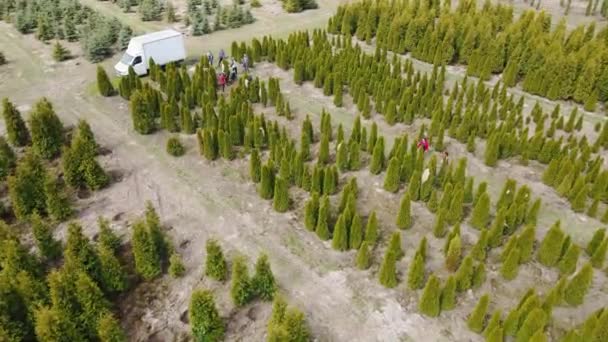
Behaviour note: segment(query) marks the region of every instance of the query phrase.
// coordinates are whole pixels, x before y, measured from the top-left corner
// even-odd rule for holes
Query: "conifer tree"
[[[155,120],[154,115],[149,109],[145,94],[142,90],[138,90],[129,96],[132,121],[134,130],[139,133],[144,135],[152,133],[155,129]]]
[[[397,285],[396,268],[395,264],[397,257],[394,252],[390,248],[387,250],[379,272],[379,280],[382,285],[388,288],[392,288]]]
[[[114,251],[105,245],[98,245],[97,252],[100,261],[101,269],[101,285],[105,292],[114,294],[119,293],[127,289],[128,286],[127,275],[120,262],[116,256]]]
[[[16,163],[16,157],[15,153],[5,140],[4,137],[0,136],[0,180],[5,180],[6,178],[11,172],[14,168]]]
[[[604,264],[606,257],[608,246],[608,239],[605,239],[599,246],[595,251],[591,257],[590,260],[594,268],[602,268]]]
[[[456,270],[459,266],[461,254],[461,240],[459,234],[450,239],[449,242],[445,263],[448,270],[452,272]]]
[[[471,224],[473,227],[481,230],[487,227],[489,221],[490,201],[489,196],[485,192],[480,195],[478,200],[474,207],[472,214],[471,220]]]
[[[373,174],[379,174],[384,167],[384,139],[381,135],[377,140],[374,145],[372,159],[370,167],[370,172]]]
[[[206,243],[206,251],[207,255],[205,265],[205,275],[219,281],[223,281],[227,279],[227,268],[226,261],[220,246],[218,242],[213,239],[209,239]]]
[[[361,220],[360,216],[356,213],[354,213],[351,223],[349,231],[349,241],[348,246],[352,249],[358,249],[363,240],[363,233]]]
[[[332,244],[332,248],[342,251],[346,250],[348,247],[348,232],[345,221],[344,215],[340,215],[335,225],[333,235]]]
[[[349,163],[348,152],[347,147],[345,143],[340,143],[338,146],[337,150],[336,159],[336,163],[338,166],[339,170],[343,172],[349,169]]]
[[[356,267],[361,270],[364,270],[370,267],[370,249],[369,244],[367,241],[363,241],[360,246],[357,253],[356,258]]]
[[[259,183],[261,179],[261,163],[260,156],[258,151],[259,150],[254,148],[251,155],[250,162],[250,176],[253,182],[255,183]]]
[[[557,221],[550,229],[541,243],[538,252],[538,260],[544,265],[549,267],[556,265],[559,260],[561,256],[561,252],[565,237],[560,227],[560,221]]]
[[[55,260],[61,256],[61,243],[53,238],[51,227],[43,220],[36,211],[31,217],[32,233],[33,231],[34,238],[41,257],[47,260],[51,261]]]
[[[421,174],[419,170],[415,170],[412,175],[409,181],[409,186],[408,191],[411,197],[411,200],[416,201],[420,200],[421,180]]]
[[[241,256],[237,256],[234,260],[232,267],[231,282],[231,288],[230,292],[232,300],[236,306],[241,306],[247,303],[252,299],[253,291],[251,280],[248,273],[245,257]]]
[[[80,323],[86,332],[90,332],[94,334],[98,325],[98,321],[104,313],[108,311],[108,304],[104,297],[102,292],[94,281],[84,272],[79,272],[76,276],[74,294],[78,303],[82,310],[78,318]]]
[[[474,273],[473,261],[471,256],[467,255],[463,260],[458,270],[455,275],[457,287],[457,292],[463,292],[469,289],[472,285],[472,281]]]
[[[577,306],[583,303],[584,298],[590,287],[592,282],[593,276],[593,269],[591,263],[586,263],[570,280],[566,285],[564,289],[564,298],[565,302],[572,306]]]
[[[485,262],[484,264],[483,262],[478,264],[475,268],[472,278],[472,288],[476,289],[482,286],[486,279],[486,277]]]
[[[271,165],[263,165],[261,169],[261,180],[259,190],[260,196],[264,199],[272,199],[274,194],[275,182],[275,176]]]
[[[416,290],[422,288],[424,284],[425,272],[424,258],[421,254],[417,252],[412,260],[408,273],[408,288],[412,290]]]
[[[32,153],[27,152],[19,162],[13,176],[9,176],[8,181],[9,196],[15,216],[20,220],[24,219],[35,211],[42,213],[46,212],[46,197],[44,189],[44,182],[47,176],[42,162],[38,156]]]
[[[225,326],[218,312],[213,295],[209,290],[195,290],[191,296],[188,313],[189,317],[189,321],[193,335],[197,341],[204,341],[215,342],[223,340],[225,330]]]
[[[400,177],[399,173],[400,169],[400,159],[395,156],[391,158],[384,181],[384,186],[383,186],[385,190],[393,193],[398,191],[400,184]]]
[[[99,338],[102,342],[127,342],[127,338],[119,323],[110,312],[107,312],[99,319],[97,327],[97,334]]]
[[[98,65],[97,70],[97,86],[98,90],[102,96],[106,97],[111,96],[115,94],[115,90],[104,68],[100,65]]]
[[[328,226],[328,221],[330,209],[330,204],[328,195],[324,195],[321,199],[321,203],[319,209],[319,213],[317,221],[317,225],[315,231],[318,237],[323,240],[327,240],[330,238],[330,234]]]
[[[397,260],[401,259],[404,255],[403,249],[402,248],[401,235],[400,231],[394,231],[391,235],[388,248],[394,253]]]
[[[372,211],[368,219],[367,224],[365,230],[365,235],[364,239],[370,246],[374,246],[377,240],[378,232],[378,224],[376,215],[375,211]]]
[[[486,316],[489,303],[489,296],[485,293],[480,299],[478,303],[469,317],[467,321],[467,325],[469,329],[477,333],[481,333],[483,331],[485,320],[485,316]]]
[[[542,332],[546,323],[547,319],[545,312],[539,308],[533,308],[527,315],[524,319],[522,324],[517,333],[515,341],[519,342],[530,341],[532,336],[533,336],[538,332]]]
[[[456,281],[454,276],[450,275],[447,280],[441,292],[440,302],[440,306],[442,311],[446,311],[454,309],[456,302]]]
[[[289,202],[288,185],[287,180],[282,179],[281,177],[277,177],[275,180],[274,194],[273,199],[273,208],[278,212],[286,212],[289,208]]]
[[[174,278],[178,278],[182,276],[185,272],[185,266],[184,266],[180,255],[176,253],[172,253],[169,259],[169,274]]]
[[[441,298],[440,280],[432,273],[424,288],[423,293],[419,302],[419,310],[421,313],[430,317],[436,317],[440,314],[441,308],[440,298]]]
[[[436,213],[438,209],[439,204],[438,201],[438,197],[437,192],[434,188],[431,192],[429,201],[428,201],[427,205],[428,209],[433,213]]]
[[[253,292],[256,296],[264,300],[268,301],[273,299],[277,289],[277,285],[268,260],[268,256],[265,254],[261,254],[258,258],[256,262],[255,269],[255,273],[251,281]]]
[[[580,248],[575,244],[570,244],[570,245],[561,259],[558,264],[558,268],[561,275],[569,275],[573,273],[576,269],[576,267],[580,253]]]
[[[501,267],[500,272],[504,279],[511,280],[517,277],[519,265],[520,252],[518,248],[514,246],[509,252],[506,256]]]
[[[596,218],[597,216],[599,205],[599,199],[597,198],[595,198],[592,203],[592,204],[588,209],[586,213],[587,215],[588,216],[592,218]]]
[[[495,329],[500,329],[502,332],[501,323],[502,313],[500,309],[496,309],[489,320],[488,323],[483,331],[482,335],[486,338],[486,341],[488,341],[491,334]],[[500,336],[500,340],[502,341],[502,336]]]
[[[161,273],[161,261],[159,252],[144,222],[142,221],[138,221],[132,225],[133,232],[132,239],[133,254],[135,261],[135,268],[138,274],[142,276],[146,280],[151,280]]]
[[[72,214],[72,210],[69,199],[64,186],[60,181],[60,180],[50,175],[45,181],[44,186],[46,201],[46,206],[49,216],[53,219],[60,222],[65,220]]]
[[[52,104],[45,98],[36,103],[28,121],[31,134],[32,148],[40,157],[47,159],[52,159],[58,155],[64,142],[63,126],[60,120],[54,111]]]
[[[329,138],[327,134],[323,134],[321,138],[318,160],[319,165],[323,165],[328,163],[329,161]]]
[[[524,263],[529,261],[531,259],[533,251],[535,239],[535,225],[527,225],[523,231],[518,237],[517,242],[517,247],[520,252],[520,263]]]
[[[447,214],[445,210],[440,210],[438,214],[436,215],[436,219],[433,230],[433,235],[438,238],[441,238],[445,235],[446,231],[446,218]]]
[[[5,128],[7,133],[7,139],[13,146],[20,147],[28,145],[30,141],[30,135],[25,123],[21,116],[21,115],[17,108],[6,98],[4,98],[2,104],[3,102],[3,107],[2,112],[5,124]]]
[[[399,212],[397,217],[397,221],[396,223],[398,228],[402,229],[406,229],[410,228],[412,224],[411,211],[411,204],[410,195],[407,191],[403,196],[401,200]]]
[[[315,191],[312,195],[309,201],[306,202],[305,207],[305,227],[310,231],[314,231],[317,224],[317,220],[319,208],[319,195]]]

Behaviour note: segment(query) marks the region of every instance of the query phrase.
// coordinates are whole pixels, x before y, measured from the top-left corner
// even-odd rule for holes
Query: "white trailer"
[[[164,65],[173,62],[179,62],[184,60],[186,56],[183,35],[179,32],[168,29],[131,38],[126,51],[121,59],[115,66],[116,73],[121,76],[128,75],[128,69],[131,65],[137,75],[146,75],[150,69],[148,63],[151,58],[157,65]]]

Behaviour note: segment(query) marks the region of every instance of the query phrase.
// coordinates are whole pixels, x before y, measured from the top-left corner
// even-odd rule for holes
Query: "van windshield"
[[[126,65],[131,65],[132,59],[133,61],[133,56],[129,55],[126,51],[121,59],[121,63],[125,64]]]

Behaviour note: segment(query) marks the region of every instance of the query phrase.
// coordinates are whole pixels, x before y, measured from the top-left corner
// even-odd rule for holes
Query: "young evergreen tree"
[[[251,280],[249,276],[245,258],[241,256],[237,256],[233,261],[231,279],[231,289],[230,291],[231,297],[235,305],[242,306],[247,303],[252,299],[253,291]]]
[[[209,290],[195,290],[191,296],[188,313],[189,317],[189,321],[193,335],[197,341],[203,341],[216,342],[224,339],[225,326],[218,312],[213,295]]]
[[[407,191],[403,196],[401,202],[396,224],[398,228],[402,229],[406,229],[410,228],[412,224],[411,211],[411,204],[410,195]]]
[[[344,214],[339,216],[334,228],[332,243],[332,248],[342,251],[348,249],[348,230],[346,226]]]
[[[289,208],[289,200],[288,185],[287,180],[282,179],[281,177],[277,177],[275,180],[274,194],[273,199],[273,208],[278,212],[286,212]]]
[[[312,195],[310,199],[306,202],[305,207],[305,227],[310,231],[314,231],[317,224],[317,220],[319,208],[319,194],[315,192]]]
[[[461,256],[461,240],[459,234],[450,239],[449,242],[445,263],[447,269],[452,272],[456,271],[459,265]]]
[[[440,313],[441,309],[441,305],[440,301],[441,295],[440,280],[433,273],[427,282],[425,286],[418,306],[421,313],[427,316],[432,317],[437,317]]]
[[[6,132],[7,132],[7,139],[13,146],[20,147],[28,145],[30,141],[30,135],[25,123],[21,116],[21,115],[17,108],[5,97],[2,102],[3,106],[2,113],[4,119]]]
[[[384,167],[384,138],[379,136],[374,145],[372,159],[370,167],[370,172],[373,174],[379,174]]]
[[[488,195],[485,192],[480,195],[478,200],[474,207],[472,214],[471,220],[471,224],[473,227],[481,230],[486,228],[489,222],[490,206],[490,200]]]
[[[576,267],[580,253],[580,248],[575,244],[570,244],[570,245],[561,259],[557,265],[561,275],[569,275],[573,273],[576,269]]]
[[[251,281],[253,292],[256,296],[264,300],[268,301],[273,299],[277,289],[277,285],[268,260],[268,256],[265,254],[261,254],[258,258],[256,262],[255,269],[255,273]]]
[[[530,341],[533,336],[538,332],[542,332],[547,321],[547,318],[545,313],[542,309],[538,308],[534,308],[528,313],[526,317],[520,317],[520,319],[524,319],[522,324],[518,331],[515,339],[517,342]]]
[[[218,242],[214,239],[209,239],[206,243],[206,251],[207,255],[205,265],[205,275],[219,281],[225,281],[227,278],[227,264],[220,246]]]
[[[319,213],[317,221],[317,225],[315,231],[318,237],[322,240],[327,240],[330,238],[330,234],[328,226],[328,221],[330,210],[330,206],[329,197],[325,194],[321,199],[321,203],[319,209]]]
[[[171,277],[176,278],[182,277],[186,270],[185,271],[185,266],[184,266],[180,255],[176,253],[172,253],[169,259],[169,270],[168,270]]]
[[[261,169],[261,180],[259,190],[260,196],[264,199],[268,200],[273,198],[275,185],[275,177],[274,173],[272,169],[272,165],[263,165]]]
[[[64,184],[58,179],[52,176],[48,176],[44,184],[44,188],[46,200],[46,206],[49,216],[53,219],[60,222],[65,220],[72,214],[72,210],[68,196],[66,192]]]
[[[363,231],[362,224],[360,216],[355,212],[352,218],[350,227],[349,231],[349,241],[348,246],[352,249],[358,249],[361,244],[363,240]]]
[[[110,312],[107,312],[99,319],[97,327],[97,334],[99,338],[102,342],[127,342],[127,338],[119,323]]]
[[[436,215],[436,219],[433,230],[433,235],[438,238],[443,238],[441,237],[445,236],[446,230],[446,218],[447,214],[445,210],[440,210],[438,214]]]
[[[365,230],[365,234],[364,238],[366,242],[368,242],[370,246],[374,246],[377,240],[378,234],[378,223],[375,211],[372,211],[368,219],[367,224]]]
[[[250,176],[253,182],[255,183],[259,183],[261,179],[261,162],[259,153],[258,149],[253,149],[250,159]]]
[[[562,248],[565,238],[564,234],[560,227],[560,221],[557,221],[550,229],[547,233],[545,237],[542,241],[538,251],[538,259],[540,263],[548,267],[556,265],[559,260],[561,256],[561,252]]]
[[[583,304],[584,298],[590,287],[593,279],[593,269],[591,263],[586,263],[570,280],[566,285],[564,289],[564,298],[565,302],[572,306],[577,306]]]
[[[478,303],[469,317],[467,321],[467,325],[469,329],[477,333],[481,333],[483,330],[488,307],[489,303],[489,296],[485,293],[480,299]]]
[[[604,264],[606,257],[608,246],[608,239],[605,239],[595,251],[591,257],[590,260],[594,268],[602,268]]]
[[[361,270],[364,270],[370,267],[370,249],[369,244],[367,241],[363,241],[360,246],[357,253],[356,258],[356,267]]]
[[[135,266],[136,272],[146,280],[150,280],[161,274],[161,261],[159,252],[149,231],[143,221],[138,221],[131,226],[133,230],[132,241],[133,256],[135,260]]]
[[[518,237],[517,242],[517,247],[520,252],[520,263],[524,263],[529,261],[532,257],[533,252],[534,248],[535,238],[535,225],[527,225],[523,231]]]
[[[456,281],[454,276],[450,275],[447,280],[444,287],[441,292],[440,302],[440,306],[442,311],[446,311],[454,309],[456,302]]]
[[[593,256],[593,255],[604,240],[606,232],[606,228],[600,228],[595,231],[592,237],[592,238],[587,245],[585,250],[587,255],[589,256]]]
[[[520,256],[520,252],[518,248],[514,246],[509,252],[506,256],[501,267],[500,272],[504,279],[511,280],[517,277],[519,267],[520,259],[519,261]]]
[[[394,251],[393,252],[390,248],[386,251],[384,259],[380,268],[379,275],[379,283],[388,288],[394,288],[397,284],[396,267],[396,263],[397,257]]]
[[[399,180],[401,179],[399,174],[400,170],[400,160],[396,156],[391,158],[384,181],[384,185],[383,186],[385,190],[394,193],[398,191],[400,184]]]
[[[53,238],[53,234],[51,228],[40,216],[36,211],[31,216],[30,221],[31,219],[32,230],[37,247],[41,257],[49,261],[53,261],[57,259],[61,256],[62,249],[61,248],[61,243]]]
[[[27,152],[19,162],[13,176],[9,176],[8,181],[8,185],[9,195],[14,213],[17,218],[21,220],[25,219],[34,212],[42,213],[46,213],[46,195],[44,189],[44,182],[47,177],[43,164],[39,157],[32,153]]]
[[[40,157],[47,159],[52,159],[58,155],[64,142],[63,125],[55,112],[51,103],[45,98],[36,103],[29,119],[29,127],[31,134],[32,148]]]
[[[421,180],[421,174],[419,170],[415,170],[412,175],[409,181],[409,186],[408,191],[411,197],[411,200],[416,201],[420,200]]]
[[[474,273],[474,269],[472,257],[468,254],[463,260],[460,266],[455,275],[457,287],[457,292],[463,292],[471,288]]]
[[[115,94],[115,90],[104,68],[100,65],[98,65],[97,70],[97,86],[98,90],[102,96],[107,97],[111,96]]]
[[[425,278],[425,271],[424,258],[421,254],[417,252],[412,260],[408,273],[408,288],[412,290],[420,289],[423,287]]]
[[[323,165],[329,163],[329,138],[327,134],[323,134],[321,138],[318,160],[319,165]]]

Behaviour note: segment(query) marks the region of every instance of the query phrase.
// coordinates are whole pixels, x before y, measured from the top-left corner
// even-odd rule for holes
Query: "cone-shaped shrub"
[[[111,96],[115,94],[115,90],[109,79],[107,74],[104,68],[100,65],[98,65],[97,70],[97,88],[101,95],[106,97]]]
[[[401,259],[404,255],[404,253],[402,249],[401,237],[401,233],[398,231],[394,231],[392,234],[390,239],[388,248],[394,253],[397,260]]]
[[[59,118],[56,114],[51,103],[45,98],[36,103],[34,109],[31,114],[29,120],[29,128],[31,133],[32,149],[41,157],[47,159],[52,159],[58,155],[64,142],[64,130],[63,125]]]
[[[420,171],[416,170],[415,170],[412,175],[409,181],[409,185],[408,190],[412,201],[418,201],[420,198],[421,178],[421,174]]]
[[[218,242],[213,239],[209,239],[206,243],[206,251],[207,255],[205,265],[205,274],[210,277],[214,279],[219,281],[223,281],[227,279],[227,268],[226,261],[220,246]]]
[[[181,156],[185,153],[185,149],[180,140],[178,136],[172,136],[167,140],[166,149],[167,153],[175,157],[177,157]]]
[[[359,215],[355,212],[351,221],[351,225],[349,231],[349,242],[348,246],[352,249],[358,249],[363,239],[363,235],[361,219]]]
[[[426,260],[427,250],[427,241],[426,236],[421,239],[417,250],[416,253],[418,253],[422,256],[423,260]]]
[[[396,268],[395,263],[396,265],[396,256],[394,252],[389,249],[385,252],[385,256],[379,271],[379,283],[388,288],[392,288],[397,285]]]
[[[7,136],[7,140],[14,146],[19,146],[17,147],[26,146],[30,141],[30,137],[29,132],[23,119],[20,113],[14,105],[6,98],[4,98],[2,103],[3,105],[2,114],[4,119]]]
[[[593,267],[598,268],[602,268],[604,264],[606,257],[608,246],[608,239],[605,239],[595,251],[590,260]]]
[[[334,194],[336,191],[337,181],[336,179],[337,169],[334,173],[334,167],[329,168],[329,167],[324,170],[325,171],[323,179],[323,194],[330,195]]]
[[[593,269],[591,263],[587,263],[580,269],[566,285],[564,291],[564,300],[571,306],[577,306],[583,303],[586,294],[591,285],[593,276]]]
[[[232,267],[231,282],[231,288],[230,292],[232,300],[236,306],[241,306],[247,303],[252,299],[253,291],[251,280],[248,273],[246,262],[245,258],[241,256],[237,256],[234,260]]]
[[[446,230],[446,213],[444,210],[440,210],[436,218],[433,230],[433,235],[438,238],[443,238],[441,237],[445,236]]]
[[[273,200],[273,208],[278,212],[286,212],[289,208],[289,200],[288,185],[287,180],[282,179],[281,177],[277,177],[275,181],[274,193]]]
[[[272,272],[271,267],[266,254],[261,254],[258,258],[256,262],[255,269],[255,273],[251,281],[253,292],[256,296],[264,300],[268,301],[273,299],[277,289],[276,281]]]
[[[364,270],[370,267],[370,250],[369,245],[367,241],[364,241],[360,246],[356,256],[356,267],[361,270]]]
[[[408,273],[408,287],[412,290],[416,290],[422,288],[424,284],[425,272],[424,258],[421,254],[417,252],[412,260]]]
[[[373,174],[379,174],[384,167],[384,139],[381,135],[376,141],[373,150],[372,159],[370,167],[370,172]]]
[[[174,278],[178,278],[182,276],[185,272],[185,268],[184,266],[180,255],[176,253],[174,253],[170,256],[169,263],[169,274]]]
[[[569,275],[575,272],[578,260],[580,253],[580,249],[577,245],[572,243],[568,248],[561,260],[559,261],[558,266],[561,275]]]
[[[430,198],[427,204],[428,209],[433,213],[436,213],[439,205],[437,192],[434,188],[431,192]]]
[[[463,260],[458,270],[455,275],[457,287],[457,292],[464,292],[472,287],[472,283],[474,272],[473,260],[468,254]]]
[[[365,144],[361,145],[359,143],[359,142],[354,141],[349,144],[348,167],[348,169],[354,171],[359,170],[361,166],[360,155],[360,151],[361,147],[360,146],[365,146]]]
[[[490,206],[490,200],[488,195],[484,192],[479,198],[476,203],[472,213],[471,224],[474,228],[481,229],[486,228],[489,222]]]
[[[473,258],[478,261],[485,261],[487,254],[488,233],[488,229],[483,229],[476,243],[471,250],[470,254],[472,258]]]
[[[319,196],[316,192],[312,194],[310,199],[306,202],[305,207],[305,227],[310,231],[314,231],[316,226],[319,208]]]
[[[53,238],[53,234],[50,225],[44,220],[40,216],[36,211],[30,218],[31,222],[33,235],[41,257],[46,260],[52,261],[60,257],[62,252],[61,243]]]
[[[441,292],[440,302],[440,306],[442,311],[446,311],[454,309],[456,302],[456,281],[454,276],[450,275],[447,280]]]
[[[501,267],[500,272],[504,279],[508,280],[512,280],[517,276],[519,267],[519,261],[520,253],[519,249],[516,247],[510,250],[505,259]]]
[[[446,268],[451,272],[455,271],[458,267],[460,262],[461,252],[461,240],[459,235],[456,235],[450,240],[445,261]]]
[[[547,336],[546,335],[542,329],[540,329],[528,340],[526,341],[533,342],[548,342]]]
[[[110,312],[104,314],[99,319],[97,326],[97,335],[101,341],[116,342],[123,342],[127,341],[127,338],[119,323]]]
[[[480,299],[478,303],[469,317],[467,321],[467,325],[469,329],[477,333],[481,333],[484,327],[485,319],[489,303],[489,296],[485,293]]]
[[[207,290],[195,290],[192,294],[190,301],[188,313],[189,315],[189,323],[191,327],[194,338],[198,341],[202,341],[215,342],[223,340],[225,328],[224,324],[217,310],[213,294]]]
[[[419,302],[419,311],[423,314],[430,317],[436,317],[440,314],[441,308],[440,300],[441,296],[440,280],[433,274],[432,274],[426,284]]]
[[[400,174],[399,176],[400,168],[400,159],[396,157],[392,157],[389,163],[383,186],[385,190],[393,193],[398,191],[400,183]]]
[[[348,232],[345,221],[344,215],[340,215],[334,227],[332,243],[332,248],[338,250],[343,251],[348,249]]]
[[[560,221],[557,221],[550,229],[547,233],[545,237],[542,241],[540,247],[538,251],[538,259],[540,263],[548,267],[556,265],[561,255],[562,248],[565,238],[564,234],[560,226]]]
[[[482,333],[484,337],[489,338],[490,334],[494,329],[501,328],[501,323],[502,313],[500,309],[496,309],[493,313],[486,326]],[[502,335],[501,337],[501,342],[502,340]]]
[[[72,214],[72,210],[69,198],[66,192],[63,182],[52,176],[48,176],[44,184],[44,189],[46,197],[46,208],[50,217],[55,220],[60,222],[65,220]]]
[[[327,164],[329,161],[329,139],[327,135],[323,134],[321,138],[321,140],[318,159],[318,163],[321,165]]]
[[[472,278],[472,288],[476,289],[480,287],[485,282],[486,278],[486,274],[485,263],[480,263],[475,267],[474,272]]]
[[[324,195],[321,199],[321,203],[319,209],[319,214],[317,220],[317,225],[315,231],[319,238],[323,240],[328,240],[330,236],[328,225],[328,221],[330,208],[330,204],[328,196]]]
[[[367,224],[365,230],[365,241],[367,241],[368,242],[370,246],[374,246],[377,240],[378,232],[378,223],[375,211],[372,211],[368,219]]]
[[[535,225],[527,225],[523,231],[518,237],[517,242],[517,247],[520,251],[520,263],[524,263],[529,261],[531,259],[534,247],[535,237]]]
[[[412,224],[411,211],[411,205],[410,194],[406,192],[403,196],[400,203],[400,207],[396,223],[398,228],[402,229],[406,229],[410,228]]]
[[[593,342],[600,342],[608,340],[608,310],[604,309],[601,315],[599,316],[597,325],[596,326],[593,331]]]
[[[525,342],[530,341],[530,338],[539,331],[543,330],[547,320],[546,314],[541,308],[535,308],[530,311],[517,333],[515,341],[518,342]]]
[[[250,172],[250,176],[253,182],[256,183],[260,182],[261,178],[261,162],[259,153],[258,149],[253,149],[250,160],[250,166],[249,170]]]
[[[264,199],[273,199],[275,185],[274,184],[274,173],[271,166],[267,165],[263,165],[261,171],[261,183],[259,189],[260,196]]]
[[[486,337],[486,342],[502,342],[504,339],[504,329],[499,326],[494,329],[490,331]]]
[[[133,230],[132,241],[133,256],[135,261],[135,267],[138,274],[146,280],[151,280],[161,273],[161,262],[159,252],[154,242],[149,233],[145,223],[142,221],[138,221],[132,225]]]
[[[588,256],[592,256],[603,241],[605,237],[606,229],[604,228],[600,228],[595,231],[585,250]]]

